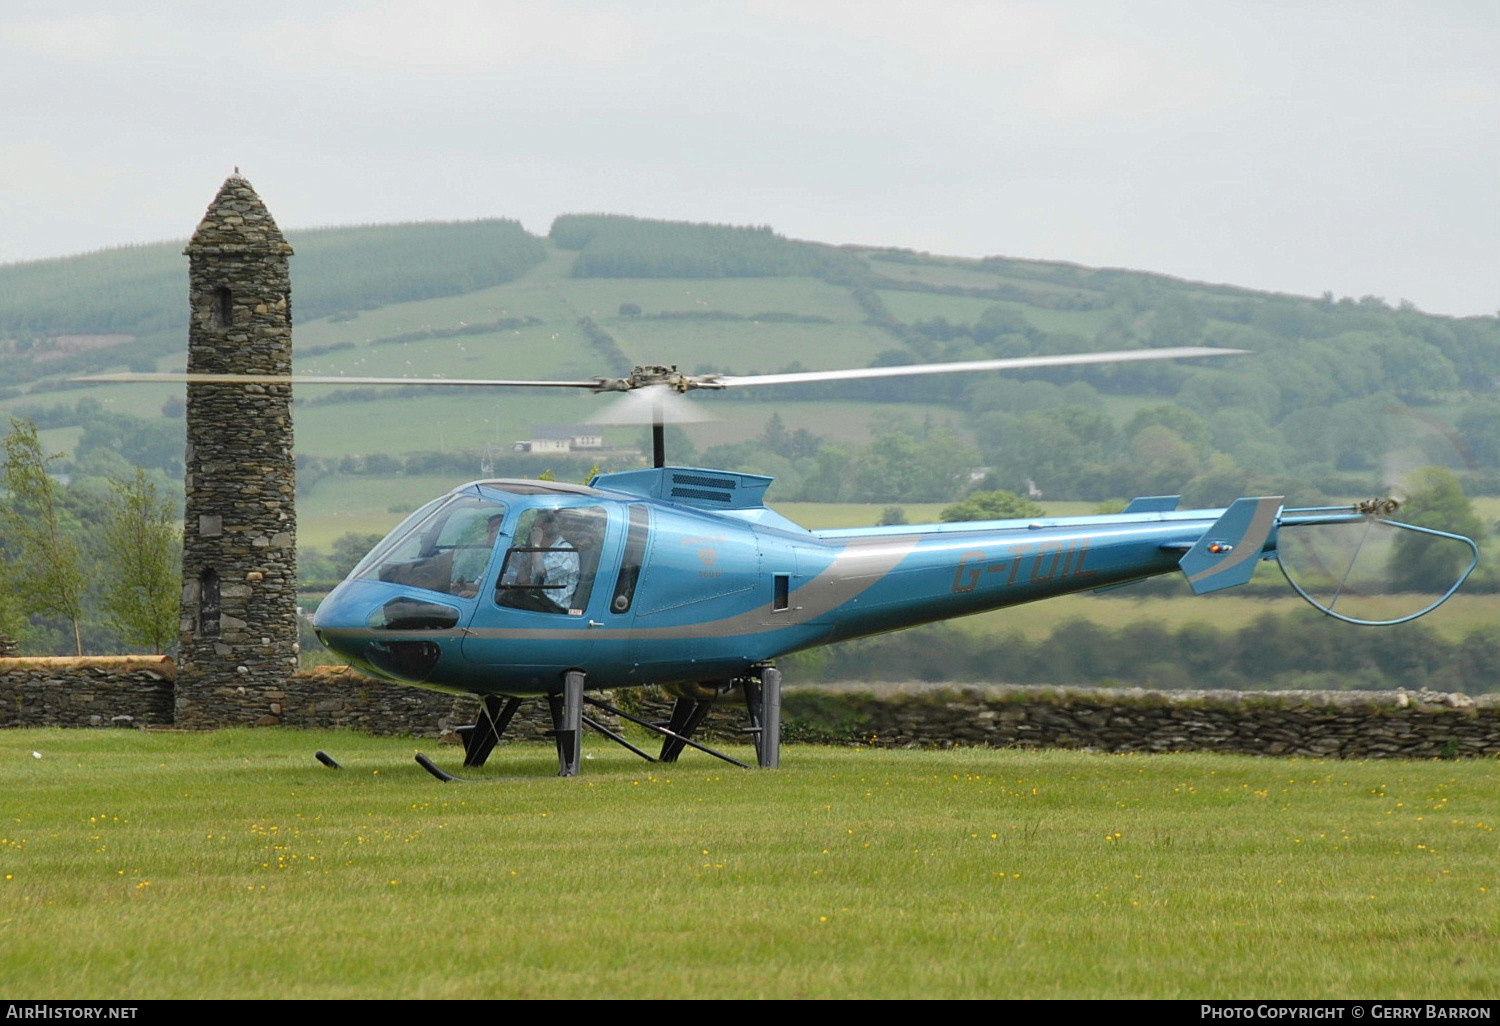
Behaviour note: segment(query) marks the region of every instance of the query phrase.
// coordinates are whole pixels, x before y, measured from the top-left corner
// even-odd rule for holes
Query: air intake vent
[[[670,494],[673,499],[697,499],[721,504],[727,506],[733,501],[733,492],[723,492],[692,488],[674,487]]]
[[[680,500],[694,499],[726,507],[733,504],[735,490],[738,482],[732,478],[692,473],[675,472],[671,474],[672,488],[670,494],[673,499]]]
[[[666,500],[684,505],[708,509],[763,509],[763,496],[772,479],[764,476],[688,468],[659,468],[650,470],[630,471],[599,475],[591,484],[598,489]]]
[[[696,486],[733,491],[738,483],[734,478],[729,478],[691,473],[674,472],[672,476],[673,484],[679,486]]]

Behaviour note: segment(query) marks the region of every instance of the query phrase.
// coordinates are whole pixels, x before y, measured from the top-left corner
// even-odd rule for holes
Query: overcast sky
[[[1494,314],[1500,306],[1500,3],[1495,0],[1052,0],[745,0],[713,3],[590,0],[5,0],[0,6],[0,263],[64,255],[131,243],[186,238],[224,178],[239,165],[284,228],[504,216],[544,234],[556,214],[587,211],[771,227],[795,239],[908,247],[953,256],[1003,255],[1137,269],[1303,295],[1378,296],[1447,315]]]

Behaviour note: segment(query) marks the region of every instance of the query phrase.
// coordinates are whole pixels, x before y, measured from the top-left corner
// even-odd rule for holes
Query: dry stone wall
[[[206,687],[195,684],[193,718],[185,725],[175,717],[178,669],[168,656],[135,657],[41,658],[0,659],[0,727],[170,727],[283,726],[312,729],[349,728],[382,735],[440,737],[449,735],[455,726],[475,723],[480,705],[472,696],[435,693],[370,678],[341,667],[296,672],[275,685],[240,684],[229,679]],[[544,701],[525,703],[506,734],[508,739],[543,740],[552,726]]]
[[[968,746],[1087,749],[1110,753],[1192,751],[1356,759],[1490,757],[1500,754],[1500,695],[1470,696],[1421,690],[1386,692],[1253,692],[991,686],[896,686],[879,689],[790,689],[783,701],[783,719],[808,731],[889,747],[937,747]]]
[[[849,686],[788,688],[782,706],[787,741],[823,740],[891,747],[955,747],[1070,748],[1115,753],[1194,751],[1354,759],[1494,757],[1500,754],[1500,695],[1470,696],[1423,691],[1371,692],[1193,692],[974,685],[953,687],[884,685],[877,689]],[[375,734],[440,737],[479,718],[478,702],[471,697],[446,695],[379,681],[340,667],[297,672],[275,688],[226,683],[198,691],[193,726],[275,726],[355,729]],[[0,727],[172,727],[176,668],[165,656],[79,659],[0,659]],[[551,723],[544,701],[525,703],[507,733],[507,740],[545,740]],[[651,688],[619,694],[637,716],[665,721],[672,699]],[[745,713],[733,696],[727,696],[710,721],[710,734],[739,739]]]
[[[98,657],[60,658],[0,658],[0,726],[125,727],[168,726],[174,722],[174,681],[177,667],[169,657],[152,656],[132,658]]]

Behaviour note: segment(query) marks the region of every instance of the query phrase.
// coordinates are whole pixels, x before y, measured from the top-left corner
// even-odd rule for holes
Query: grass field
[[[516,440],[529,438],[535,424],[578,423],[599,410],[599,403],[587,403],[587,393],[549,397],[530,394],[484,395],[467,389],[406,398],[399,416],[393,416],[391,405],[375,402],[353,402],[299,407],[295,410],[298,453],[335,458],[373,452],[399,455],[412,451],[482,451],[489,446],[508,454]],[[629,444],[640,432],[640,428],[606,428],[605,435],[612,443]]]
[[[732,368],[735,374],[774,373],[799,362],[805,369],[830,369],[849,365],[864,366],[880,351],[890,348],[890,339],[865,326],[845,324],[808,324],[736,321],[639,321],[617,321],[608,327],[625,354],[636,364],[671,364],[689,370],[705,364]]]
[[[0,733],[0,975],[7,998],[196,998],[943,997],[1494,998],[1500,864],[1493,827],[1500,819],[1500,763],[1354,763],[1181,755],[1143,757],[985,750],[933,752],[787,746],[779,772],[733,770],[694,753],[674,767],[648,765],[589,741],[584,778],[557,781],[547,747],[502,747],[486,772],[524,777],[485,785],[442,785],[414,766],[415,741],[268,729],[195,734],[11,729]],[[311,756],[327,748],[347,769],[325,770]],[[443,765],[456,765],[456,751],[422,743]]]
[[[725,311],[745,316],[774,311],[858,323],[866,316],[850,296],[848,289],[809,278],[752,278],[684,279],[559,279],[566,292],[577,316],[587,315],[606,323],[611,332],[620,321],[619,306],[628,302],[640,306],[646,315],[687,311]],[[523,288],[533,280],[541,281],[547,276],[540,269],[514,287]]]

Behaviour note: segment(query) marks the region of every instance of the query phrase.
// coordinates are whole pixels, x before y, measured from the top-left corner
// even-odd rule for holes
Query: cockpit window
[[[356,569],[354,575],[462,597],[475,597],[488,567],[507,510],[503,504],[473,495],[460,495],[428,507],[406,521]]]
[[[620,571],[617,577],[613,596],[610,605],[610,612],[621,614],[630,610],[644,559],[649,523],[649,512],[645,504],[631,504],[629,515],[629,527]]]
[[[444,496],[430,501],[409,515],[356,564],[347,576],[351,579],[365,577],[372,566],[382,561],[389,550],[408,535],[416,526],[424,522],[433,512],[451,501],[451,496]]]
[[[582,616],[591,595],[607,521],[607,513],[600,507],[535,509],[521,513],[514,536],[516,544],[508,551],[497,585],[495,601],[502,606],[544,612]]]

